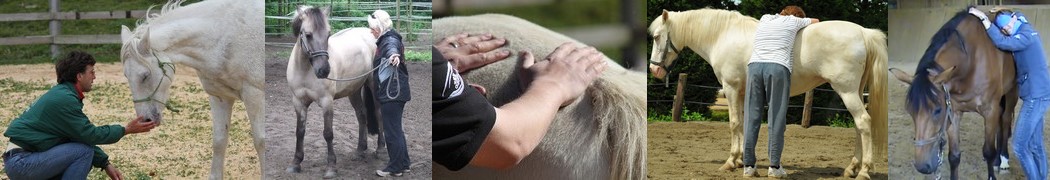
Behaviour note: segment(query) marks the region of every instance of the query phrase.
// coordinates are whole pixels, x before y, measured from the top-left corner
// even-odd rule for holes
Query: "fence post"
[[[682,122],[681,118],[683,105],[684,101],[684,90],[687,83],[687,75],[689,74],[684,73],[680,73],[679,76],[677,85],[676,92],[673,104],[672,115],[673,121],[678,122]]]
[[[811,126],[810,119],[811,121],[813,94],[813,90],[809,90],[811,91],[806,92],[805,96],[803,113],[802,122],[802,127],[807,128]]]
[[[50,0],[49,10],[51,17],[49,25],[50,30],[51,42],[50,48],[51,54],[52,59],[56,59],[60,56],[59,47],[56,41],[58,36],[60,32],[60,21],[58,20],[59,6],[59,0]]]

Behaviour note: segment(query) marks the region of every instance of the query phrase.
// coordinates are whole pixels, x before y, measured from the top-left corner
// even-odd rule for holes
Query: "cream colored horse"
[[[544,138],[534,151],[516,166],[502,171],[485,169],[469,166],[459,171],[453,172],[443,167],[434,169],[434,179],[645,179],[646,168],[645,74],[628,70],[607,59],[609,66],[605,73],[586,92],[581,100],[561,109]],[[565,42],[579,42],[570,38],[527,21],[511,16],[489,14],[463,17],[451,17],[434,20],[434,42],[451,35],[462,33],[478,34],[487,33],[508,39],[508,45],[502,48],[513,52],[529,51],[539,57],[549,54],[559,45]],[[518,66],[517,56],[474,70],[465,75],[467,81],[487,87],[489,101],[496,106],[504,105],[522,94],[515,71]]]
[[[887,110],[885,85],[886,81],[887,58],[885,34],[878,30],[865,28],[853,23],[842,21],[827,21],[811,25],[800,31],[794,49],[791,95],[799,95],[825,83],[831,84],[853,116],[859,140],[855,147],[855,155],[843,176],[857,176],[857,179],[870,179],[868,172],[876,159],[873,154],[883,154],[886,148]],[[721,91],[729,101],[731,136],[730,156],[721,169],[731,170],[742,166],[743,136],[742,122],[747,63],[750,57],[757,20],[734,11],[706,9],[681,12],[664,12],[650,24],[649,31],[654,40],[650,61],[664,71],[676,59],[680,51],[689,48],[708,61],[723,88]],[[866,110],[862,95],[865,86],[869,87],[869,106]],[[791,154],[805,152],[785,152],[786,157]]]
[[[294,95],[292,99],[297,116],[296,137],[296,149],[294,160],[286,171],[296,173],[301,171],[300,165],[304,158],[303,142],[306,131],[305,125],[310,105],[316,102],[323,111],[323,136],[327,144],[327,165],[324,178],[332,178],[336,176],[336,157],[333,145],[334,131],[333,133],[334,99],[348,98],[354,110],[359,127],[358,132],[358,153],[363,155],[367,148],[368,134],[378,134],[377,150],[384,149],[385,142],[380,131],[376,108],[367,108],[368,104],[374,103],[370,92],[366,93],[365,83],[369,83],[373,57],[376,50],[376,38],[368,28],[355,28],[345,29],[328,37],[330,27],[327,22],[328,8],[320,9],[308,6],[302,6],[296,12],[292,21],[294,35],[299,38],[292,50],[288,62],[286,73],[288,84]],[[326,78],[343,79],[361,77],[357,79],[345,81],[334,81]],[[321,75],[315,72],[322,68],[331,72]]]
[[[261,165],[266,163],[262,155],[265,151],[264,141],[265,137],[263,115],[264,106],[263,39],[263,0],[244,1],[236,0],[208,0],[181,7],[182,0],[175,0],[165,4],[158,15],[152,15],[146,18],[133,31],[122,25],[121,37],[123,44],[121,50],[121,57],[124,68],[124,74],[128,80],[135,103],[136,114],[141,115],[151,120],[162,121],[161,112],[168,105],[169,91],[174,73],[174,64],[181,64],[197,70],[203,88],[209,95],[209,102],[213,125],[213,149],[210,179],[222,179],[224,159],[228,141],[228,129],[234,101],[240,100],[244,102],[251,125],[254,144]]]

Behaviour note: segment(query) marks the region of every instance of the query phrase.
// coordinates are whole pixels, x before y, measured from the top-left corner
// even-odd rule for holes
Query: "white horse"
[[[858,179],[870,179],[868,173],[874,160],[873,153],[882,155],[886,149],[887,110],[885,85],[886,81],[887,58],[885,34],[875,29],[867,29],[851,22],[839,21],[825,21],[808,26],[799,32],[793,53],[793,68],[790,94],[798,95],[829,82],[853,116],[859,140],[855,147],[855,156],[842,175],[851,177],[856,175]],[[654,40],[650,62],[659,67],[657,71],[666,71],[682,50],[689,48],[708,61],[723,88],[721,92],[729,99],[731,140],[730,155],[721,169],[732,170],[743,165],[741,160],[743,148],[742,122],[746,77],[746,66],[751,54],[757,20],[734,11],[707,9],[680,12],[664,12],[652,22],[648,29]],[[870,108],[866,110],[862,95],[865,86],[869,87],[870,94],[869,101]]]
[[[370,71],[373,67],[372,62],[376,48],[376,38],[368,28],[357,28],[345,29],[329,37],[330,27],[327,22],[328,10],[307,6],[300,6],[292,19],[293,33],[298,39],[289,58],[286,77],[294,95],[292,99],[297,116],[296,137],[296,150],[293,163],[286,171],[297,173],[301,171],[300,165],[304,157],[303,145],[306,128],[305,124],[309,107],[312,103],[317,102],[323,110],[324,127],[323,135],[327,145],[327,165],[324,177],[329,178],[335,177],[336,154],[333,150],[333,132],[332,127],[334,108],[334,100],[347,97],[355,110],[359,127],[358,152],[362,154],[367,150],[367,140],[366,127],[369,134],[378,134],[378,150],[384,149],[385,145],[378,120],[378,112],[374,102],[371,93],[365,85],[370,82]],[[327,78],[340,79],[361,77],[350,81],[334,81]]]
[[[446,168],[435,168],[434,179],[645,179],[646,166],[645,74],[627,70],[606,57],[609,67],[593,86],[588,88],[581,100],[560,109],[543,140],[531,154],[514,167],[500,171],[468,166],[454,173]],[[462,33],[478,34],[487,33],[508,39],[508,43],[504,48],[513,52],[529,51],[538,56],[544,56],[552,52],[559,45],[565,42],[580,42],[519,18],[510,16],[489,14],[475,16],[442,18],[433,21],[435,32],[433,38],[434,42],[451,35]],[[489,101],[496,106],[501,106],[520,96],[522,91],[517,82],[516,69],[519,65],[515,56],[507,59],[472,71],[465,75],[467,81],[487,87]]]
[[[228,141],[228,129],[234,101],[242,100],[246,108],[248,117],[251,122],[251,132],[260,164],[266,164],[261,157],[265,153],[263,112],[265,102],[264,97],[263,48],[263,2],[258,0],[247,1],[229,0],[215,0],[205,1],[181,7],[182,0],[173,0],[162,6],[160,14],[151,15],[141,22],[134,31],[122,25],[121,37],[123,44],[121,50],[121,58],[135,104],[136,114],[143,116],[150,120],[161,121],[162,110],[168,105],[169,91],[174,73],[174,64],[181,64],[195,69],[205,92],[209,94],[209,101],[213,123],[213,152],[210,179],[222,179],[224,159]]]

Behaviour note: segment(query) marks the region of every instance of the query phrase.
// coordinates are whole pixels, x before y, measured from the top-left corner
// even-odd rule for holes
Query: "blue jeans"
[[[72,142],[61,144],[42,152],[31,152],[19,150],[14,150],[6,154],[4,160],[4,169],[10,179],[48,179],[61,177],[61,179],[86,179],[90,171],[94,152],[91,146],[77,142]]]
[[[1043,142],[1043,117],[1050,103],[1050,98],[1043,98],[1039,99],[1023,99],[1023,105],[1015,125],[1012,144],[1015,155],[1017,156],[1027,178],[1043,180],[1047,178],[1048,172],[1046,151]]]
[[[401,172],[407,170],[410,164],[410,160],[408,155],[405,137],[402,125],[402,119],[405,102],[393,101],[389,102],[383,102],[381,105],[383,129],[389,157],[389,163],[387,167],[382,170],[386,172]]]

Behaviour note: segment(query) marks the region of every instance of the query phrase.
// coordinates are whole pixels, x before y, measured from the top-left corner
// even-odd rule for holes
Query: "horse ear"
[[[132,33],[128,27],[124,25],[121,25],[121,41],[124,42],[130,39],[132,35],[131,33]]]
[[[144,54],[148,54],[151,46],[149,45],[150,41],[149,38],[151,34],[150,33],[151,29],[147,28],[143,34],[137,46],[139,52],[137,53]]]
[[[895,68],[890,68],[889,71],[899,80],[910,85],[912,82],[914,77],[899,69]]]
[[[668,19],[668,11],[665,9],[664,9],[661,16],[662,17],[664,22],[666,22]]]
[[[938,84],[943,83],[950,79],[952,76],[955,69],[955,65],[941,72],[936,72],[936,70],[932,69],[928,69],[926,70],[930,72],[930,77],[932,82]]]
[[[331,8],[328,6],[323,6],[325,7],[321,7],[321,9],[320,9],[325,17],[329,17],[331,12]]]

